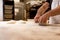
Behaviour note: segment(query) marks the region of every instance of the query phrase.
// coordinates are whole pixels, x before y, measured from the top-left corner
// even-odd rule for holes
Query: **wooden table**
[[[16,21],[16,23],[14,24],[10,24],[7,22],[0,22],[0,40],[60,40],[60,26],[54,26],[56,27],[52,26],[41,26],[37,24],[39,23],[34,23],[34,21],[32,20],[28,20],[30,21]],[[11,22],[11,21],[10,20],[10,22]],[[15,21],[14,20],[14,22],[15,22]],[[8,24],[7,25],[7,23],[8,23]]]

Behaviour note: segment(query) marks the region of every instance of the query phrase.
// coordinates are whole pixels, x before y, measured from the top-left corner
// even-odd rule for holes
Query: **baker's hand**
[[[44,14],[44,15],[41,16],[38,21],[40,22],[38,23],[43,23],[41,24],[46,23],[47,23],[47,21],[49,17],[48,16]]]
[[[38,23],[38,19],[40,18],[40,15],[36,15],[34,18],[35,23]]]

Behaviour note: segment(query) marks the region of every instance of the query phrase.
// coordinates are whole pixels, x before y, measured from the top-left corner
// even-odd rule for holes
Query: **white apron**
[[[52,24],[59,24],[60,22],[60,15],[57,15],[49,18],[49,23]],[[60,0],[53,0],[51,7],[51,9],[53,9],[60,5]]]

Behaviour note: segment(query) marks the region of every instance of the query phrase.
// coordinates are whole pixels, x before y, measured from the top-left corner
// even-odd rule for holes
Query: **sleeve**
[[[51,10],[51,8],[52,0],[47,0],[45,1],[49,3],[49,7],[47,11]]]
[[[46,2],[47,2],[51,5],[52,4],[52,0],[46,0]]]
[[[50,3],[50,0],[46,0],[46,2]]]

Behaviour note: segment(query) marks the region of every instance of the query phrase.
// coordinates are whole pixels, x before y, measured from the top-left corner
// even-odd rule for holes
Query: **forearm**
[[[42,15],[49,7],[49,3],[47,2],[46,2],[38,9],[37,13],[38,15]]]
[[[50,17],[51,16],[60,15],[60,6],[52,10],[47,12],[46,14]]]

